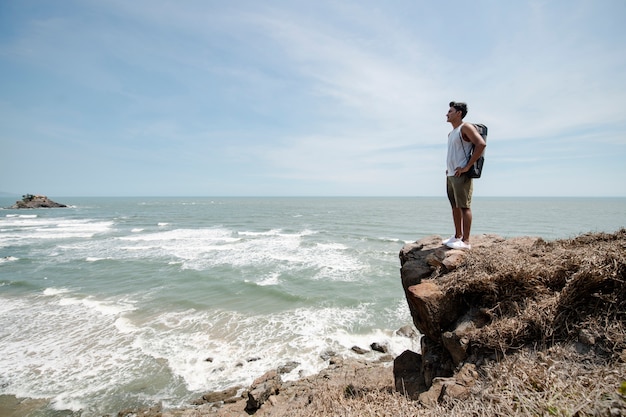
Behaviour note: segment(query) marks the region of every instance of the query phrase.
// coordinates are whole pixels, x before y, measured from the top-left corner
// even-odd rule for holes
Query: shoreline
[[[236,385],[219,391],[210,391],[200,395],[195,400],[178,407],[163,407],[161,403],[151,403],[139,404],[135,407],[113,410],[103,416],[131,417],[136,416],[148,417],[177,416],[194,411],[209,415],[222,416],[248,415],[245,411],[247,397],[250,387]],[[344,383],[348,384],[351,380],[350,375],[364,372],[364,369],[374,373],[376,377],[381,376],[384,382],[389,383],[393,382],[393,356],[379,351],[379,358],[375,360],[352,358],[346,358],[340,355],[332,355],[328,360],[328,365],[317,373],[292,380],[281,382],[280,396],[273,396],[268,404],[273,407],[279,402],[278,398],[298,392],[309,391],[313,394],[316,385],[323,381],[331,385]],[[43,414],[58,417],[83,416],[83,410],[58,410],[51,407],[51,399],[45,398],[20,397],[12,394],[0,394],[0,417],[25,417]],[[265,375],[275,373],[281,375],[280,367],[275,370],[271,370],[262,375],[258,379]],[[254,415],[263,416],[265,412],[260,409]]]
[[[335,357],[335,361],[317,374],[282,383],[278,392],[269,396],[263,405],[254,412],[246,411],[246,394],[250,388],[235,387],[216,393],[207,393],[203,397],[213,394],[226,394],[223,398],[213,397],[214,401],[169,408],[156,403],[114,411],[101,416],[116,417],[246,417],[252,415],[259,417],[285,417],[302,416],[319,417],[339,415],[396,417],[400,415],[418,415],[422,417],[463,417],[478,412],[488,415],[490,411],[499,410],[506,415],[525,416],[524,407],[533,408],[532,403],[558,398],[564,394],[594,402],[593,406],[598,412],[592,415],[626,415],[626,351],[615,362],[599,363],[593,352],[578,353],[575,344],[547,349],[528,349],[498,360],[484,363],[480,379],[470,398],[462,401],[452,401],[426,406],[395,391],[392,361],[370,361]],[[48,406],[48,400],[19,398],[0,394],[0,414],[4,417],[24,417],[38,414]],[[543,387],[541,392],[519,386],[511,390],[516,384],[529,383],[535,379],[549,381],[553,385]],[[81,416],[80,412],[49,410],[54,417]],[[506,408],[512,397],[520,408],[516,411]],[[555,406],[547,409],[566,411],[566,407]],[[229,397],[227,392],[234,390],[235,394]],[[573,415],[576,411],[570,408],[570,414],[563,415]],[[588,381],[597,381],[590,385]]]
[[[56,409],[51,406],[52,398],[21,397],[11,394],[0,394],[0,417],[28,417],[34,414],[57,417],[98,416],[140,416],[147,417],[176,416],[195,410],[212,415],[223,416],[239,415],[236,409],[240,406],[244,410],[250,386],[234,385],[221,390],[201,393],[198,397],[181,406],[163,407],[162,403],[148,402],[131,407],[111,410],[104,414],[84,414],[84,410]],[[314,374],[301,376],[293,380],[280,381],[282,394],[296,390],[312,390],[312,386],[321,381],[333,380],[335,384],[346,379],[345,372],[355,372],[363,368],[376,368],[386,375],[387,379],[393,380],[392,366],[394,357],[387,352],[387,346],[372,341],[369,350],[358,346],[352,346],[350,355],[336,353],[332,351],[324,352],[320,357],[326,361],[326,366]],[[261,375],[256,375],[257,379],[271,373],[282,375],[288,374],[298,365],[285,359],[284,364]],[[414,344],[419,335],[411,325],[406,325],[393,332],[397,336],[412,340]]]

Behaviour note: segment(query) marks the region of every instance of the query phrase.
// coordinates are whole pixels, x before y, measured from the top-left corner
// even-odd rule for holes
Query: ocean
[[[65,198],[51,197],[69,208],[26,210],[0,209],[0,403],[21,398],[42,399],[32,416],[95,416],[161,401],[166,408],[185,405],[209,391],[249,385],[258,375],[292,361],[298,366],[282,378],[288,380],[316,373],[328,364],[321,356],[330,350],[345,356],[358,356],[349,349],[355,345],[367,349],[374,342],[388,345],[393,356],[407,349],[419,350],[414,341],[395,334],[396,330],[412,322],[400,282],[398,253],[404,244],[433,234],[448,237],[453,231],[451,213],[446,198],[208,198]],[[549,240],[574,237],[585,232],[613,232],[626,226],[626,198],[474,198],[473,234],[494,233],[506,237],[529,235]],[[16,199],[0,198],[0,207],[9,207]],[[374,352],[364,355],[375,360],[379,354]]]

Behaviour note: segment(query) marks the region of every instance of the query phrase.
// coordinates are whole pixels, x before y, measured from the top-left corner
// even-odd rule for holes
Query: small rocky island
[[[67,207],[66,205],[55,202],[51,200],[46,196],[38,195],[27,194],[22,196],[22,200],[20,202],[19,200],[12,206],[8,208],[13,209],[21,209],[44,208],[58,208]]]

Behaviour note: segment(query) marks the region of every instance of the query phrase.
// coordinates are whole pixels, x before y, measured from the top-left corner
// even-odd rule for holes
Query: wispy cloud
[[[587,155],[598,165],[606,155],[624,155],[626,119],[619,105],[626,96],[626,33],[619,17],[626,15],[624,2],[493,2],[434,4],[423,2],[331,2],[299,3],[275,1],[226,3],[151,1],[87,1],[43,8],[32,15],[27,11],[12,12],[12,35],[0,35],[0,72],[8,85],[0,95],[0,104],[10,120],[0,130],[0,139],[16,141],[14,152],[33,152],[29,144],[47,140],[58,161],[84,160],[130,177],[144,171],[169,184],[168,171],[205,193],[267,193],[402,194],[441,194],[441,177],[448,127],[444,120],[449,99],[469,101],[469,119],[490,125],[489,156],[498,169],[520,173],[531,160],[544,174],[543,161],[571,170]],[[13,179],[0,181],[0,188],[22,188],[43,179]],[[0,156],[1,177],[15,165],[8,156]],[[505,185],[487,178],[483,189],[496,190]],[[420,178],[419,186],[405,184],[397,179]],[[103,183],[103,173],[93,173],[92,183]],[[170,184],[162,194],[179,193]],[[253,178],[264,178],[255,187]],[[130,184],[124,193],[134,193]]]

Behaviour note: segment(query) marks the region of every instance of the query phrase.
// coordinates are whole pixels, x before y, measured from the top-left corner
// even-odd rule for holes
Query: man
[[[471,123],[464,123],[463,119],[467,113],[467,104],[460,102],[450,102],[446,121],[452,124],[453,129],[448,136],[447,168],[446,172],[447,178],[447,194],[452,208],[452,212],[455,229],[455,234],[441,243],[454,249],[471,249],[470,240],[470,235],[472,219],[471,202],[473,187],[473,180],[464,175],[482,154],[486,147],[486,143],[476,129]],[[475,149],[470,160],[467,159],[473,144]]]

